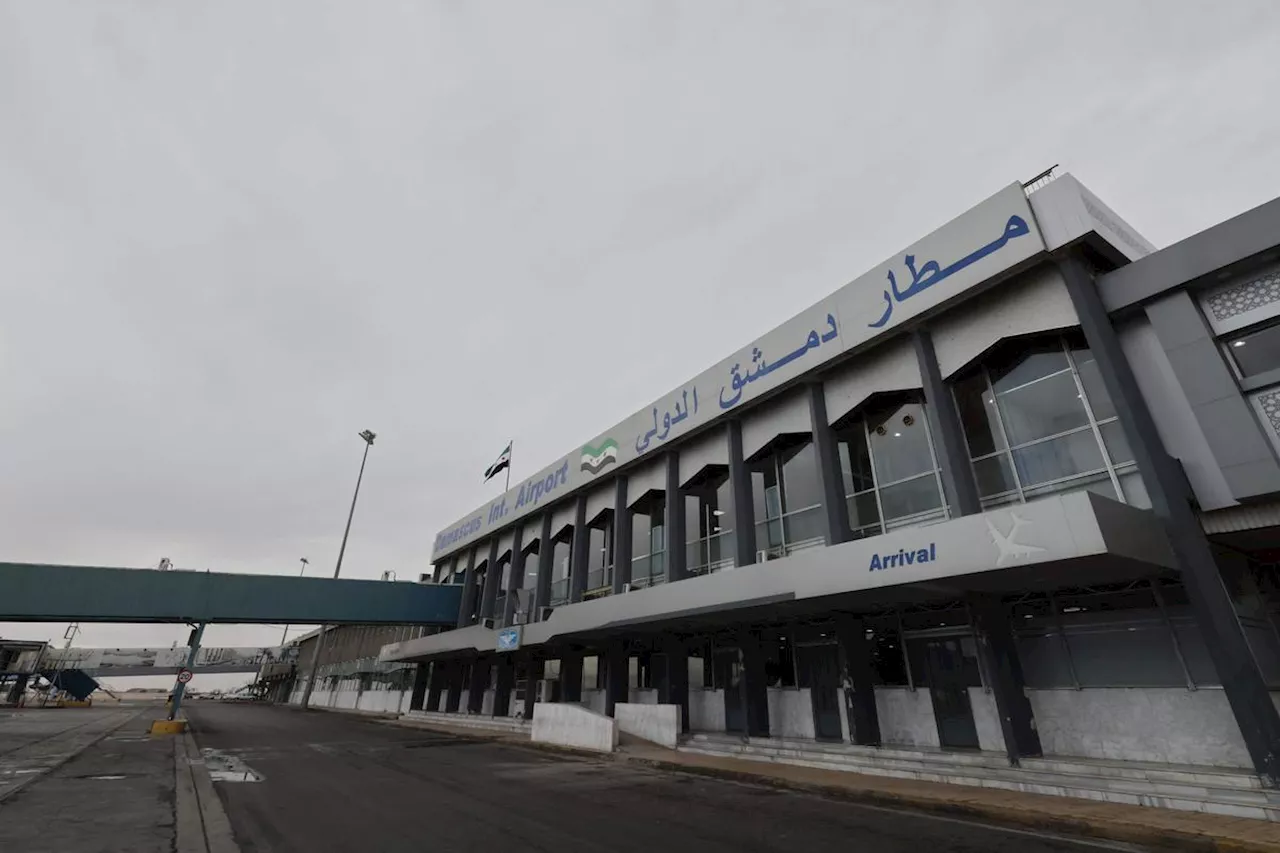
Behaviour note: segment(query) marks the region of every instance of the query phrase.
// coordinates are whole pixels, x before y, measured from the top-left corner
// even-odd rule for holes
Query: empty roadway
[[[567,757],[504,744],[473,741],[423,729],[394,726],[347,715],[249,704],[196,703],[189,710],[199,744],[218,767],[246,768],[261,776],[260,781],[215,782],[244,853],[325,853],[329,851],[448,851],[454,853],[530,850],[572,853],[773,853],[777,851],[891,853],[1085,853],[1108,845],[1035,835],[931,816],[866,807],[807,795],[641,768],[604,759]]]

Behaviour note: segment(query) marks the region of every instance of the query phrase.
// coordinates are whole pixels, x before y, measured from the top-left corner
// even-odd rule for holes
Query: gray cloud
[[[292,571],[304,554],[323,572],[335,557],[366,426],[378,432],[344,573],[364,577],[424,570],[435,531],[495,493],[479,474],[512,436],[517,476],[550,461],[1007,183],[1060,161],[1159,246],[1273,197],[1280,182],[1276,115],[1265,99],[1280,86],[1272,49],[1280,30],[1275,3],[1074,3],[1069,11],[1013,2],[918,4],[908,9],[834,2],[355,4],[309,2],[98,5],[0,1],[0,483],[0,533],[5,559],[147,566],[167,554],[180,565],[236,571]],[[182,633],[174,628],[89,627],[87,643],[159,642]],[[218,642],[270,642],[269,629],[219,628]],[[0,626],[6,634],[45,633],[41,626]]]

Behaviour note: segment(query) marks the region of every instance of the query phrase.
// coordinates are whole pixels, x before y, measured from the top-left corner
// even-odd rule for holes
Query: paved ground
[[[209,762],[228,778],[260,776],[260,780],[215,782],[243,853],[373,850],[384,852],[433,850],[455,853],[531,850],[564,853],[685,853],[771,853],[775,851],[894,853],[1063,853],[1132,848],[1066,840],[910,813],[877,809],[806,795],[677,774],[603,760],[560,757],[500,743],[470,741],[442,732],[392,727],[344,715],[251,705],[203,704],[188,709],[199,746]]]
[[[27,853],[168,853],[174,846],[174,774],[173,739],[153,739],[146,733],[156,708],[50,709],[0,713],[0,850]]]

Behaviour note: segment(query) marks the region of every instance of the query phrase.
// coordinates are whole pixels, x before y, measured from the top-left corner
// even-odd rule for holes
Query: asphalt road
[[[526,850],[562,853],[772,853],[776,851],[888,853],[1064,853],[1131,848],[1036,835],[929,816],[871,808],[806,795],[634,767],[606,760],[567,758],[513,746],[469,741],[426,730],[391,726],[343,715],[266,706],[208,703],[188,707],[198,743],[213,768],[230,778],[259,780],[215,782],[243,853],[324,853],[328,851],[446,851],[456,853]]]

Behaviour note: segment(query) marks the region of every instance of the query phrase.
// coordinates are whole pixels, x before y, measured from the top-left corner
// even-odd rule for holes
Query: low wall
[[[939,740],[931,695],[927,689],[911,690],[905,687],[875,687],[875,696],[882,741],[886,744],[913,746],[939,746]]]
[[[616,749],[618,741],[618,728],[616,720],[605,716],[573,703],[539,703],[535,706],[531,735],[531,741],[611,753]]]
[[[1077,690],[1028,690],[1044,754],[1187,764],[1252,767],[1246,748],[1222,689],[1189,690],[1182,688],[1096,688]]]
[[[993,694],[981,687],[970,687],[968,691],[978,737],[980,750],[1004,752],[1006,748],[999,715]]]
[[[793,739],[815,739],[816,735],[810,688],[767,688],[769,712],[769,729],[771,737]]]
[[[619,732],[628,734],[674,750],[677,746],[681,731],[681,709],[679,705],[669,704],[627,703],[617,703],[615,707],[615,718]]]
[[[726,726],[723,690],[690,688],[689,694],[690,726],[692,731],[709,732],[724,732]]]

